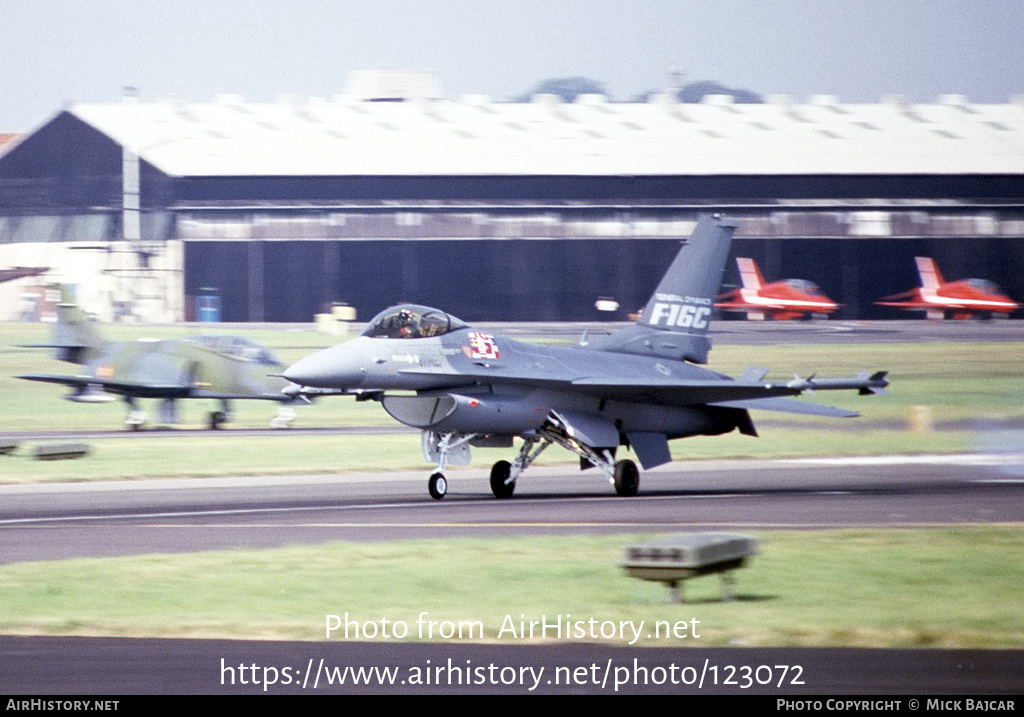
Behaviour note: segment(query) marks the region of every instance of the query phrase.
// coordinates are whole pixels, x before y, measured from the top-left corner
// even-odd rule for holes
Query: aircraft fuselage
[[[617,446],[621,435],[630,432],[655,432],[674,438],[699,434],[719,434],[736,428],[741,411],[705,405],[682,406],[662,404],[640,393],[631,396],[626,387],[614,398],[589,389],[581,380],[599,384],[633,380],[732,381],[725,375],[684,362],[591,350],[585,347],[544,346],[465,329],[438,338],[398,339],[358,337],[300,360],[285,373],[286,378],[300,385],[358,391],[367,386],[376,391],[416,392],[416,395],[383,395],[382,404],[392,417],[407,425],[428,430],[515,436],[540,428],[553,411],[580,413],[592,417],[595,445]]]

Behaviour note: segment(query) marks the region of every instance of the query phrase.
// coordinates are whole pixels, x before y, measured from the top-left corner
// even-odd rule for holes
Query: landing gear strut
[[[291,423],[295,420],[296,416],[295,409],[287,406],[280,406],[277,415],[271,420],[270,425],[272,428],[279,429],[285,429],[290,427]]]
[[[634,496],[638,493],[639,481],[639,470],[634,462],[630,460],[614,461],[614,449],[603,448],[594,448],[580,442],[572,437],[555,422],[541,428],[539,432],[549,443],[553,442],[576,454],[603,472],[620,496]]]
[[[131,396],[126,396],[125,401],[128,408],[128,413],[125,422],[126,427],[130,430],[138,432],[147,421],[147,415],[144,411],[140,409],[135,398]]]
[[[533,433],[527,435],[517,456],[511,462],[503,460],[494,463],[491,469],[489,482],[493,495],[499,499],[508,499],[513,496],[519,475],[550,445],[556,444],[574,453],[606,475],[619,496],[634,496],[638,494],[640,470],[632,460],[614,460],[615,448],[593,448],[572,437],[557,421],[548,421]],[[463,458],[468,465],[468,449],[466,444],[477,438],[479,434],[461,434],[452,432],[443,434],[425,432],[423,442],[424,454],[428,459],[437,461],[437,467],[428,480],[428,490],[431,497],[437,500],[444,498],[447,492],[448,482],[444,472],[450,460],[457,465]]]
[[[428,481],[428,491],[432,498],[439,500],[446,496],[448,483],[444,473],[448,463],[450,453],[463,446],[470,441],[477,437],[477,434],[462,435],[455,433],[438,434],[436,445],[430,446],[436,453],[438,463],[436,471],[431,475]]]
[[[513,495],[517,478],[549,445],[556,444],[576,454],[603,472],[609,479],[617,494],[621,496],[635,496],[638,492],[640,471],[632,460],[622,460],[615,462],[613,449],[595,449],[572,438],[554,422],[543,425],[535,434],[527,437],[517,457],[510,463],[506,461],[498,461],[492,467],[490,475],[490,484],[493,494],[500,499],[507,499]]]
[[[495,497],[501,499],[511,498],[514,492],[517,478],[553,441],[549,437],[529,436],[525,441],[517,457],[510,463],[506,461],[498,461],[492,467],[490,477],[490,486]]]

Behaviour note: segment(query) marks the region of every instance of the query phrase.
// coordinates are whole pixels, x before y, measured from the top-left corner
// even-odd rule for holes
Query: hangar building
[[[286,98],[258,105],[232,95],[197,104],[174,99],[71,105],[0,154],[0,266],[50,266],[49,278],[75,284],[88,308],[107,318],[133,314],[146,320],[194,320],[209,300],[221,321],[308,321],[336,303],[352,305],[363,320],[398,300],[439,305],[468,321],[620,319],[641,305],[701,211],[723,211],[741,218],[733,255],[755,257],[768,277],[813,280],[842,305],[845,319],[896,316],[871,301],[918,285],[912,256],[932,255],[950,278],[977,276],[997,281],[1013,298],[1024,299],[1024,98],[1000,105],[976,105],[959,96],[943,96],[932,104],[910,104],[897,97],[854,106],[824,95],[799,104],[780,96],[761,104],[739,104],[722,95],[683,105],[667,95],[629,104],[586,95],[569,104],[543,94],[526,103],[501,103],[474,96],[447,102],[428,78],[411,91],[409,82],[392,92],[357,91],[331,99]],[[594,306],[599,297],[618,303],[619,313],[601,314]],[[734,266],[724,282],[738,282]]]

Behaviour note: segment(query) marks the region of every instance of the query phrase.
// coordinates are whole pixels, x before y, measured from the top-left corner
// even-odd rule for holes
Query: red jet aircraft
[[[837,304],[824,295],[816,284],[802,279],[788,279],[766,284],[754,259],[738,257],[737,262],[743,286],[718,296],[716,307],[731,311],[746,311],[748,319],[759,320],[769,319],[786,320],[810,316],[814,314],[830,314],[838,308]]]
[[[924,310],[928,319],[942,319],[948,315],[953,319],[989,318],[994,313],[1008,314],[1019,308],[1019,304],[1008,298],[996,284],[987,280],[973,278],[949,282],[944,281],[932,257],[915,257],[921,282],[921,288],[882,298],[874,303],[878,305],[897,307],[910,310]]]

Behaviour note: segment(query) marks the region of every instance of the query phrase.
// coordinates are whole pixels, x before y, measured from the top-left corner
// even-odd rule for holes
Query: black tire
[[[507,461],[502,460],[495,463],[492,467],[490,475],[490,486],[495,497],[501,499],[507,499],[512,497],[515,487],[515,481],[506,482],[511,472],[511,464]]]
[[[218,430],[226,421],[227,417],[224,411],[212,411],[209,415],[208,425],[211,430]]]
[[[639,471],[635,463],[629,460],[621,460],[615,464],[614,473],[614,485],[616,493],[621,496],[628,497],[637,495],[639,484]]]
[[[447,480],[442,473],[436,473],[431,475],[428,482],[428,490],[432,498],[439,500],[444,498],[447,492]]]

